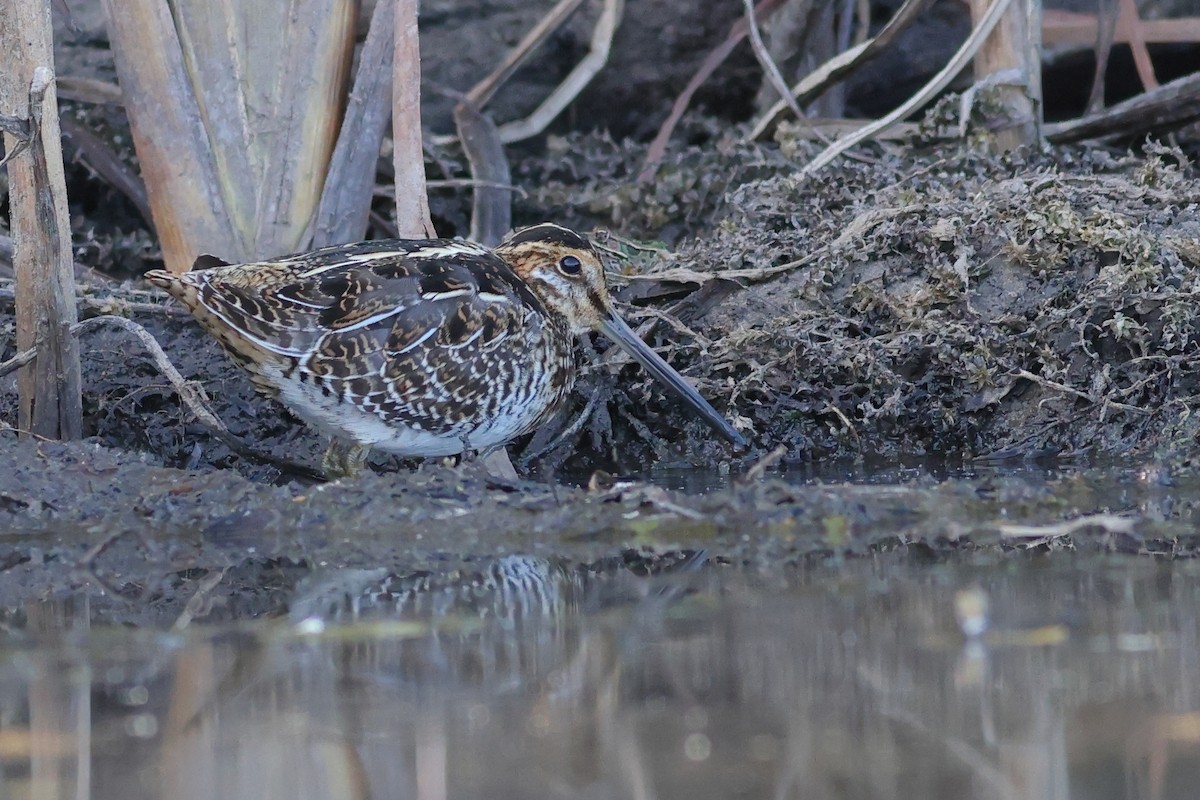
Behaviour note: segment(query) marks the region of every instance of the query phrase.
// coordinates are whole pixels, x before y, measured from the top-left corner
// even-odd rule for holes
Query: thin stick
[[[517,142],[541,133],[579,94],[608,61],[615,32],[623,16],[625,0],[604,0],[604,6],[592,35],[588,54],[575,67],[552,93],[526,118],[499,126],[499,135],[502,142],[507,143]]]
[[[1070,386],[1044,378],[1020,368],[1016,373],[1017,376],[1051,389],[1080,398],[1097,405],[1111,406],[1118,409],[1141,415],[1151,415],[1149,410],[1104,398],[1096,398]]]
[[[467,100],[480,110],[489,102],[496,92],[540,45],[569,19],[582,4],[584,0],[560,0],[521,40],[506,56],[504,60],[485,78],[474,86],[467,94]]]
[[[976,54],[1013,0],[993,0],[992,4],[973,32],[953,56],[948,64],[904,104],[882,118],[837,141],[821,153],[802,169],[802,174],[811,175],[832,162],[846,150],[870,138],[880,131],[903,119],[933,99],[967,64]]]
[[[500,183],[470,178],[453,178],[449,179],[428,179],[425,186],[431,191],[436,189],[485,188],[502,189],[515,194],[523,198],[528,197],[528,192],[521,187],[511,183]],[[376,183],[372,191],[372,196],[380,198],[391,198],[395,189],[391,184],[381,183]],[[4,254],[0,252],[0,258]]]
[[[116,314],[122,316],[143,313],[190,318],[191,314],[179,306],[153,302],[127,299],[131,297],[156,297],[152,293],[136,290],[124,290],[120,287],[104,287],[99,291],[112,293],[97,297],[86,293],[76,294],[77,307],[93,310],[103,314]],[[0,305],[14,304],[16,293],[11,280],[0,278]],[[3,260],[3,237],[0,237],[0,260]],[[88,292],[85,286],[81,292]],[[85,269],[78,265],[77,269]]]
[[[420,109],[420,58],[417,17],[418,0],[396,0],[395,15],[392,111],[396,225],[400,236],[412,238],[431,238],[436,235],[430,216],[425,178]]]
[[[89,329],[107,325],[123,329],[134,334],[149,352],[157,368],[167,379],[184,404],[213,437],[219,440],[237,454],[260,463],[269,463],[291,473],[315,480],[325,480],[324,474],[309,467],[254,450],[232,434],[208,407],[206,397],[202,391],[186,380],[171,362],[162,347],[144,327],[126,318],[112,315],[102,315],[79,322],[70,327],[69,333],[75,337]],[[0,378],[37,356],[38,346],[36,345],[0,364]]]
[[[59,97],[63,99],[100,105],[123,105],[124,99],[121,89],[117,84],[103,80],[74,76],[68,76],[58,75],[56,81]]]
[[[768,80],[781,98],[788,106],[798,121],[803,121],[805,117],[803,112],[767,49],[762,39],[755,13],[753,0],[743,0],[749,35],[753,51]]]
[[[742,16],[731,27],[725,40],[709,53],[683,90],[677,97],[667,118],[662,124],[654,139],[648,147],[642,170],[638,178],[639,182],[647,182],[653,178],[655,168],[665,155],[666,147],[675,128],[690,104],[692,97],[748,34],[748,23]],[[755,9],[758,17],[765,18],[781,6],[784,0],[760,0]]]
[[[836,82],[842,80],[883,52],[930,4],[933,0],[907,0],[874,38],[864,41],[830,59],[801,79],[790,91],[798,103],[806,103],[820,95]],[[760,139],[773,128],[778,118],[788,106],[781,99],[769,109],[755,124],[749,137],[752,141]]]

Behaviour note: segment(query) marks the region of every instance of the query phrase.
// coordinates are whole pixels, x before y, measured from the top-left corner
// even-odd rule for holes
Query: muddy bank
[[[713,129],[703,145],[676,149],[649,186],[634,182],[642,147],[583,135],[518,170],[525,189],[518,220],[553,219],[587,230],[600,225],[627,315],[655,346],[754,441],[750,453],[731,454],[633,365],[606,362],[585,345],[579,387],[555,423],[511,449],[526,481],[506,485],[467,467],[378,458],[360,479],[319,486],[234,454],[200,428],[130,334],[102,328],[83,338],[86,443],[30,442],[0,434],[0,608],[14,615],[30,599],[88,595],[96,619],[162,627],[181,619],[215,621],[391,601],[396,586],[486,584],[500,559],[519,554],[552,580],[653,571],[703,550],[706,568],[740,568],[772,575],[797,564],[844,557],[999,558],[1066,549],[1187,557],[1196,553],[1195,419],[1188,411],[1199,391],[1195,366],[1200,184],[1185,152],[1152,146],[1136,156],[1092,147],[990,159],[954,147],[913,144],[805,178],[797,167],[813,149],[799,139],[752,146]],[[255,395],[247,378],[181,310],[137,282],[118,284],[96,275],[85,288],[84,316],[117,312],[144,324],[235,435],[270,455],[315,465],[326,443],[276,404]],[[781,467],[937,454],[966,469],[948,476],[899,473],[886,486],[794,485],[778,480],[732,481],[779,443],[787,448]],[[712,490],[694,495],[647,485],[577,489],[596,470],[643,476],[650,469],[709,475]],[[1068,472],[1033,479],[980,468],[1048,460],[1150,463],[1145,469]],[[16,421],[15,381],[0,383],[0,419]],[[0,321],[11,331],[11,304]]]
[[[810,179],[797,171],[815,149],[785,135],[779,147],[745,148],[728,136],[676,156],[651,185],[635,185],[621,168],[602,174],[603,153],[625,164],[636,159],[629,148],[593,139],[575,146],[601,177],[579,182],[551,172],[540,173],[535,196],[577,225],[599,222],[634,236],[673,235],[673,252],[637,253],[625,266],[634,288],[689,288],[668,279],[683,269],[700,273],[696,281],[733,275],[742,288],[686,329],[658,325],[660,343],[762,442],[786,442],[793,458],[825,458],[846,453],[965,452],[1015,458],[1060,453],[1189,455],[1197,432],[1187,406],[1197,393],[1195,298],[1200,235],[1196,206],[1200,184],[1185,153],[1154,146],[1137,155],[1102,149],[1060,149],[995,159],[947,147],[876,152],[865,162],[845,162]]]
[[[397,586],[454,587],[484,582],[498,560],[519,554],[548,580],[572,582],[587,575],[644,574],[670,568],[702,550],[705,568],[738,568],[769,577],[798,564],[894,554],[920,561],[949,557],[995,559],[1062,550],[1188,557],[1197,553],[1196,482],[1160,469],[1024,475],[980,475],[942,480],[911,472],[891,486],[840,484],[795,485],[771,478],[692,495],[643,484],[616,484],[590,490],[530,482],[502,483],[473,468],[426,465],[417,470],[309,486],[295,481],[278,487],[223,469],[179,470],[157,466],[152,459],[88,442],[69,444],[28,442],[0,435],[0,455],[6,465],[0,488],[0,604],[5,615],[20,614],[25,603],[87,594],[95,620],[162,627],[182,619],[216,621],[281,614],[297,606],[329,612],[393,600]],[[1079,522],[1061,523],[1061,517],[1087,515]]]
[[[645,144],[576,131],[514,157],[516,224],[550,220],[592,232],[611,259],[612,281],[627,319],[753,442],[749,453],[734,454],[600,338],[581,344],[578,387],[552,424],[510,448],[525,482],[502,484],[473,469],[376,457],[361,479],[320,486],[232,452],[196,423],[147,355],[124,331],[89,331],[82,344],[86,444],[34,443],[0,435],[0,565],[0,608],[83,589],[96,598],[94,613],[106,619],[157,625],[187,618],[219,620],[285,611],[317,581],[335,594],[370,594],[370,582],[428,574],[468,580],[493,559],[521,553],[576,571],[652,570],[675,554],[704,550],[709,563],[772,571],[803,561],[901,551],[920,557],[1076,547],[1188,557],[1195,550],[1194,498],[1168,485],[1192,480],[1199,421],[1190,411],[1199,393],[1195,299],[1200,290],[1200,192],[1194,140],[1175,148],[1057,148],[993,158],[944,133],[957,129],[953,99],[931,112],[917,140],[867,145],[814,177],[801,171],[818,148],[796,128],[783,127],[773,142],[746,143],[745,130],[699,116],[688,119],[652,180],[640,183]],[[151,234],[104,193],[73,190],[78,260],[97,269],[81,276],[82,317],[114,312],[144,325],[235,436],[271,456],[315,466],[326,443],[277,404],[255,395],[247,378],[181,310],[137,277],[156,262]],[[806,486],[761,479],[691,495],[649,486],[575,488],[597,470],[643,478],[651,468],[736,477],[780,444],[782,467],[934,455],[964,464],[1108,460],[1157,465],[1142,473],[1080,473],[1031,485],[1014,478],[907,479],[899,487]],[[455,187],[433,198],[446,235],[462,228],[471,197]],[[431,175],[467,178],[462,154],[435,148]],[[0,294],[0,360],[14,355],[11,295]],[[15,378],[0,378],[0,421],[16,423]],[[1062,520],[1093,513],[1096,519],[1062,527]]]

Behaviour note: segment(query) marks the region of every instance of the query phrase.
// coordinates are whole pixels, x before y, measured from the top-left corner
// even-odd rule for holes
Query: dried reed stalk
[[[392,109],[396,206],[396,223],[399,235],[403,237],[431,237],[435,235],[429,212],[424,165],[420,107],[420,61],[417,20],[418,0],[396,0],[394,69]]]
[[[358,4],[355,0],[302,0],[281,4],[265,4],[248,14],[241,0],[178,0],[170,4],[149,0],[104,0],[109,17],[109,32],[139,158],[167,268],[184,272],[199,253],[211,253],[235,262],[284,254],[307,246],[342,116],[353,46]]]
[[[1004,152],[1018,147],[1035,145],[1041,137],[1041,0],[1023,0],[1010,6],[975,55],[974,66],[977,81],[986,81],[988,76],[1014,69],[1020,77],[1017,81],[1000,83],[993,87],[994,98],[1003,108],[1004,126],[988,135],[988,147],[996,152]],[[977,25],[987,15],[992,0],[970,0],[972,19]]]
[[[16,290],[17,349],[38,348],[38,357],[22,368],[18,380],[20,429],[38,436],[72,439],[83,435],[78,344],[69,332],[76,319],[74,275],[53,66],[50,8],[47,0],[8,3],[0,18],[0,113],[3,117],[9,181],[9,197]]]

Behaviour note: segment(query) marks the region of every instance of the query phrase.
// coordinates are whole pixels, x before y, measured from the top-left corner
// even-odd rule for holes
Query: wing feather
[[[389,240],[326,248],[301,255],[256,264],[216,266],[184,277],[197,288],[197,300],[210,314],[252,344],[282,359],[304,379],[340,397],[352,396],[386,422],[398,421],[428,430],[454,431],[464,415],[489,413],[471,392],[488,394],[494,382],[512,378],[510,371],[531,356],[524,350],[548,322],[541,302],[501,258],[481,246],[448,240],[424,241]],[[235,336],[221,339],[237,349]]]

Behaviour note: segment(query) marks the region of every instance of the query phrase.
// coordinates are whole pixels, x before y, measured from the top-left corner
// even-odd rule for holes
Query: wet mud
[[[694,494],[634,481],[584,488],[528,481],[511,483],[489,476],[477,465],[454,467],[435,465],[324,484],[254,481],[226,468],[183,470],[159,466],[149,457],[96,444],[19,441],[9,433],[0,439],[6,471],[0,490],[0,608],[17,615],[32,600],[61,600],[85,593],[93,620],[155,627],[282,615],[303,604],[321,618],[376,602],[398,585],[471,586],[512,557],[531,558],[547,570],[581,575],[650,574],[697,555],[705,569],[732,569],[770,576],[799,565],[899,554],[918,563],[963,558],[991,562],[1030,552],[1116,553],[1173,558],[1194,556],[1199,546],[1196,481],[1155,469],[1032,470],[1027,473],[959,471],[944,477],[918,469],[886,477],[888,484],[818,481],[800,485],[773,476]]]

